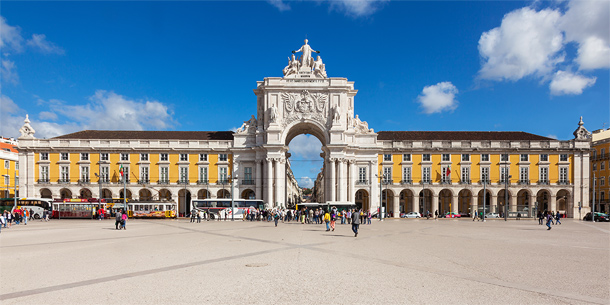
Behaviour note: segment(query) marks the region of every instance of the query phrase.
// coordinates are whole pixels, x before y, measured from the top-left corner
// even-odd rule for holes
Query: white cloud
[[[28,40],[26,44],[31,47],[35,48],[44,53],[55,54],[64,54],[64,50],[51,42],[46,40],[46,35],[42,34],[33,34],[32,39]]]
[[[20,33],[20,28],[8,25],[5,18],[0,15],[0,47],[5,53],[9,50],[13,50],[19,53],[22,49],[22,45],[23,39]]]
[[[349,16],[358,17],[369,16],[381,8],[388,0],[332,0],[328,1],[312,0],[304,0],[301,2],[310,2],[316,5],[322,2],[328,2],[330,9],[341,12]],[[286,11],[291,9],[290,5],[288,4],[286,0],[268,0],[266,1],[281,11]]]
[[[557,138],[558,140],[557,135],[553,134],[550,134],[545,137],[551,138],[557,140]]]
[[[7,60],[3,60],[1,61],[0,70],[0,78],[1,82],[6,83],[17,84],[19,80],[19,77],[15,69],[15,65],[13,61]]]
[[[313,180],[309,177],[301,177],[299,183],[298,183],[300,187],[305,188],[310,188],[314,186],[314,180]]]
[[[30,117],[32,127],[36,130],[35,137],[40,138],[47,138],[87,129],[112,130],[164,130],[174,126],[173,113],[168,106],[158,101],[150,101],[134,100],[117,94],[111,91],[98,90],[90,99],[88,103],[76,105],[57,100],[52,100],[42,103],[42,106],[48,106],[52,110],[39,112],[38,120]],[[8,97],[2,95],[2,134],[9,136],[18,136],[18,130],[23,124],[25,112],[21,109]],[[59,123],[46,121],[44,120],[59,120],[69,123]]]
[[[5,95],[0,95],[0,135],[7,137],[19,137],[18,129],[23,125],[23,121],[25,118],[25,114],[20,119],[19,115],[21,114],[22,110],[11,98]]]
[[[580,43],[580,47],[578,49],[578,56],[576,59],[576,61],[579,65],[581,69],[586,70],[604,68],[610,68],[610,46],[607,41],[602,40],[598,37],[588,37]]]
[[[457,107],[458,103],[454,96],[458,93],[458,89],[450,82],[442,82],[434,85],[424,87],[421,94],[418,98],[418,102],[423,106],[424,112],[428,114],[454,110]]]
[[[348,15],[357,17],[368,16],[374,13],[378,10],[384,5],[387,0],[337,0],[333,1],[329,1],[331,8],[340,11],[344,12]]]
[[[565,14],[561,19],[560,28],[565,32],[567,41],[574,41],[578,43],[578,54],[575,61],[579,64],[581,69],[586,70],[590,69],[609,68],[610,64],[610,1],[605,0],[599,1],[579,1],[573,0],[567,3],[568,9]]]
[[[268,0],[269,3],[274,6],[280,11],[286,11],[291,9],[289,5],[283,2],[283,0]]]
[[[568,94],[577,95],[582,94],[583,90],[588,87],[592,86],[596,82],[596,78],[594,77],[589,78],[584,76],[564,71],[558,71],[554,76],[550,84],[550,90],[552,95],[561,95]]]
[[[47,111],[43,111],[39,113],[38,118],[42,120],[57,120],[58,116],[55,113]]]
[[[544,76],[551,72],[557,63],[563,62],[564,56],[561,51],[564,45],[563,35],[558,25],[561,14],[558,10],[547,9],[536,11],[527,7],[510,12],[505,15],[500,26],[482,34],[478,48],[484,64],[479,72],[480,78],[495,80],[518,80],[529,75]]]
[[[312,160],[318,160],[322,158],[320,156],[322,143],[315,136],[302,134],[295,137],[289,144],[290,152],[293,156],[293,158],[299,159]]]

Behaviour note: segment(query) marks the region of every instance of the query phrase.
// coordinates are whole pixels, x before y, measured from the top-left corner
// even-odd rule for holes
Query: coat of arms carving
[[[304,120],[309,119],[316,120],[323,124],[326,120],[324,115],[327,101],[327,95],[320,93],[311,93],[307,90],[304,90],[300,93],[282,93],[282,99],[284,103],[286,112],[286,117],[283,122],[283,127],[288,124],[297,120]]]

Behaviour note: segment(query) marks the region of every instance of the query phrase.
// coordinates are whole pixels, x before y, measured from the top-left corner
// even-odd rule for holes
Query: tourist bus
[[[53,210],[52,217],[58,219],[69,218],[92,219],[96,217],[96,211],[101,208],[106,208],[106,203],[104,199],[91,198],[89,199],[58,199],[53,202]],[[104,217],[110,217],[106,212]]]
[[[356,204],[351,202],[330,201],[325,203],[323,207],[326,211],[330,211],[330,209],[335,208],[340,212],[343,211],[347,211],[351,209],[356,209],[358,208]]]
[[[175,218],[177,205],[174,201],[154,201],[156,200],[139,201],[133,200],[128,202],[128,207],[127,212],[129,217],[140,218]],[[116,207],[120,206],[123,207],[122,203],[118,203],[120,204],[115,204]]]
[[[212,219],[220,216],[227,216],[228,219],[232,217],[231,209],[232,203],[231,199],[223,199],[219,198],[217,199],[196,199],[191,201],[193,208],[206,212]],[[261,200],[239,199],[234,199],[234,218],[242,219],[247,211],[252,208],[263,210],[264,208],[264,202]]]
[[[12,211],[14,207],[19,208],[23,208],[34,211],[33,216],[36,219],[42,218],[44,210],[51,210],[52,206],[52,199],[44,198],[20,198],[18,197],[15,204],[15,198],[0,198],[0,213],[4,213],[4,211]]]
[[[296,210],[308,209],[316,209],[321,207],[325,208],[326,206],[326,204],[314,202],[304,202],[302,203],[298,203],[296,206]]]

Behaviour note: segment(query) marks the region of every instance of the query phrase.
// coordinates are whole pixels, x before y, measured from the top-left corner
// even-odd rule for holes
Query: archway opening
[[[41,198],[47,198],[52,199],[52,193],[49,189],[45,188],[44,188],[40,190],[40,194]]]
[[[537,210],[543,212],[549,211],[550,206],[549,205],[550,193],[546,190],[541,190],[537,193],[536,200],[537,206]]]
[[[72,199],[72,193],[69,189],[65,189],[65,188],[60,190],[60,198],[63,199]]]
[[[569,191],[562,189],[557,192],[556,197],[556,203],[557,211],[558,211],[562,214],[567,214],[570,209],[570,205],[569,201],[570,195]]]
[[[152,195],[150,191],[151,190],[145,189],[141,189],[139,192],[139,200],[143,200],[148,201],[152,200]]]
[[[497,213],[497,209],[492,209],[491,196],[491,192],[490,190],[486,190],[486,195],[484,199],[484,191],[480,190],[477,196],[478,196],[477,201],[478,205],[477,206],[473,206],[473,208],[471,212],[471,216],[475,215],[472,215],[472,211],[476,211],[480,214],[484,212],[485,214],[490,213]]]
[[[121,199],[122,198],[132,199],[132,194],[130,190],[128,188],[126,191],[126,198],[124,195],[124,191],[122,190],[120,190],[119,194]]]
[[[394,213],[398,211],[394,211],[394,192],[391,190],[383,189],[382,194],[382,207],[383,207],[385,211],[384,218],[389,217],[393,217]]]
[[[410,190],[402,190],[400,194],[400,205],[399,210],[400,208],[400,213],[402,214],[414,211],[414,209],[413,192]]]
[[[224,198],[226,199],[231,198],[231,195],[229,191],[224,189],[222,189],[217,192],[217,198]]]
[[[458,213],[471,214],[471,210],[477,210],[472,208],[473,204],[472,201],[473,197],[471,191],[467,189],[462,189],[458,194]]]
[[[285,176],[286,174],[285,184],[279,187],[284,189],[288,207],[293,206],[301,202],[325,202],[328,195],[327,192],[329,187],[326,181],[323,145],[322,141],[324,138],[320,131],[309,124],[300,124],[292,127],[287,136],[286,141],[286,145],[288,148]]]
[[[209,191],[205,189],[202,189],[198,191],[197,195],[198,199],[206,199],[210,198],[210,193]]]
[[[112,198],[112,192],[108,189],[104,189],[106,188],[102,189],[102,194],[101,198],[111,200]],[[106,201],[109,202],[111,201]]]
[[[369,211],[370,209],[370,200],[368,191],[363,189],[361,189],[356,192],[355,197],[355,204],[359,207],[357,208],[361,208],[365,211]]]
[[[91,190],[84,188],[85,189],[81,189],[79,192],[80,195],[79,196],[80,199],[88,199],[92,198],[92,194]]]
[[[432,215],[434,214],[434,210],[432,210],[432,202],[433,194],[431,190],[429,189],[425,189],[419,192],[419,202],[420,212],[422,215],[422,217],[426,217],[428,215]]]
[[[166,189],[161,189],[159,192],[159,200],[164,200],[171,201],[172,199],[172,195],[170,191]]]
[[[439,206],[438,208],[439,216],[443,214],[442,218],[447,213],[452,211],[453,208],[455,203],[452,202],[452,194],[450,190],[448,189],[443,189],[439,194]]]
[[[242,191],[240,198],[245,199],[255,199],[255,193],[254,191],[250,189],[245,189],[247,190]]]
[[[178,201],[179,213],[182,215],[186,215],[190,213],[191,207],[190,203],[191,201],[191,194],[189,190],[181,189],[178,193]]]

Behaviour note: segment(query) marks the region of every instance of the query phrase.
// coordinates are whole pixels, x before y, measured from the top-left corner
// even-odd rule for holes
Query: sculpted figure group
[[[308,44],[308,40],[305,38],[305,44],[299,49],[291,52],[294,54],[289,59],[288,64],[283,70],[284,77],[285,76],[296,74],[300,71],[306,71],[313,72],[316,77],[326,78],[327,76],[324,65],[320,56],[318,55],[315,61],[311,55],[313,53],[321,53],[312,49]],[[295,57],[294,53],[299,53],[297,52],[302,52],[302,54],[297,61]]]

